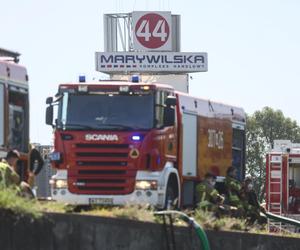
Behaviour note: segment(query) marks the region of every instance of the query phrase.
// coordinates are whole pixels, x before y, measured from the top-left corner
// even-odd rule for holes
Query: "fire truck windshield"
[[[154,98],[152,93],[150,93],[139,95],[134,94],[130,95],[114,94],[104,94],[78,93],[74,94],[70,93],[64,93],[63,97],[59,102],[57,126],[66,130],[138,130],[136,129],[145,130],[153,128],[154,112]]]

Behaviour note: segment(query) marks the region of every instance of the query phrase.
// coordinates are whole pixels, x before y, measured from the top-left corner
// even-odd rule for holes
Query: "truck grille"
[[[112,162],[108,161],[78,161],[76,162],[78,166],[127,166],[127,162],[123,161],[110,161]]]
[[[126,148],[126,149],[130,146],[127,144],[76,144],[77,148],[112,148],[116,149],[117,148],[121,149],[122,148]]]
[[[71,192],[82,194],[127,194],[133,192],[135,183],[136,170],[131,162],[129,162],[129,151],[130,149],[128,144],[106,144],[80,143],[78,144],[74,144],[71,148],[70,162],[73,167],[69,169],[69,188]]]

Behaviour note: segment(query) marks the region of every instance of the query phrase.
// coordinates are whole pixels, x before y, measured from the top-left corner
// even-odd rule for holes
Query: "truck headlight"
[[[157,188],[157,181],[151,180],[139,180],[141,181],[136,181],[135,188],[137,190],[156,190]]]
[[[67,189],[68,187],[68,185],[67,180],[57,179],[51,179],[49,182],[49,183],[53,189]]]

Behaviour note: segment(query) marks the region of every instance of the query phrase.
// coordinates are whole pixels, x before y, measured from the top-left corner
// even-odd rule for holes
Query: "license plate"
[[[112,205],[113,203],[113,199],[111,198],[90,198],[89,201],[90,204],[94,204],[105,205]]]

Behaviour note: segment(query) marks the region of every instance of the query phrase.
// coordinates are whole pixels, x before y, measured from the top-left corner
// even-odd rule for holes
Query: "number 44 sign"
[[[133,45],[135,50],[141,50],[146,51],[148,50],[171,51],[172,47],[171,24],[171,12],[132,12],[133,41]]]

